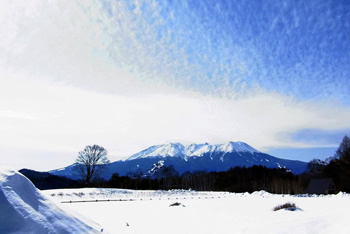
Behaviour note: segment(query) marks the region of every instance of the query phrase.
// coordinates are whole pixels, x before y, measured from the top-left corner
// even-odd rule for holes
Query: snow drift
[[[0,233],[84,233],[97,233],[98,231],[93,226],[97,224],[92,223],[88,224],[60,209],[56,204],[49,200],[23,175],[10,169],[0,167]]]

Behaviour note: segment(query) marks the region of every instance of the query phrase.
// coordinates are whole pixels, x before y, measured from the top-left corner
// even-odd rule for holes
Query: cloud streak
[[[43,152],[56,151],[71,155],[71,161],[76,156],[76,152],[88,144],[100,144],[108,149],[113,160],[130,155],[151,145],[168,142],[197,143],[209,142],[214,143],[220,143],[235,140],[245,141],[261,150],[273,147],[315,147],[315,141],[301,141],[280,136],[286,132],[291,132],[308,127],[332,129],[342,127],[348,127],[349,111],[344,110],[321,103],[311,105],[297,102],[290,98],[270,93],[262,93],[242,99],[235,100],[189,92],[156,93],[139,96],[127,96],[96,92],[54,83],[46,83],[20,80],[29,89],[13,91],[11,100],[4,101],[1,97],[0,105],[16,107],[37,117],[41,121],[30,121],[13,116],[7,116],[6,121],[2,121],[0,125],[2,132],[0,139],[2,146],[13,148],[19,147],[33,149]],[[56,158],[62,167],[69,162],[61,162]],[[52,157],[47,157],[47,161],[53,161]],[[12,85],[19,84],[15,81]]]
[[[325,146],[330,145],[332,146],[337,145],[341,142],[342,138],[346,135],[350,135],[350,129],[332,129],[328,130],[320,129],[302,129],[291,134],[291,139],[296,142],[302,142],[317,144],[321,145],[321,144]]]

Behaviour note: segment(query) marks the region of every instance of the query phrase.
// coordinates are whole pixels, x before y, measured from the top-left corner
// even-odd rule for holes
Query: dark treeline
[[[191,189],[199,191],[218,191],[241,192],[251,192],[260,190],[264,190],[273,193],[288,193],[292,194],[304,192],[305,187],[301,181],[300,176],[296,176],[289,172],[284,168],[278,169],[273,169],[260,166],[255,166],[248,168],[236,167],[224,172],[187,172],[181,175],[173,174],[170,175],[159,173],[150,177],[139,177],[119,176],[116,172],[109,181],[101,182],[98,185],[105,187],[131,189],[152,190],[156,190],[160,189],[164,190],[175,189]],[[172,166],[163,168],[165,171],[173,171]]]
[[[119,176],[118,173],[113,174],[110,180],[94,179],[88,187],[114,188],[144,190],[153,190],[190,189],[200,191],[217,191],[240,192],[252,192],[262,190],[272,193],[279,194],[300,194],[305,193],[307,185],[312,178],[317,178],[321,176],[320,174],[314,174],[310,172],[300,175],[296,175],[283,168],[276,169],[259,166],[254,166],[249,168],[241,167],[232,168],[224,172],[207,172],[203,171],[193,172],[187,172],[179,176],[172,166],[162,168],[152,176],[144,176],[140,173],[126,176]],[[83,180],[79,181],[72,180],[62,177],[52,175],[48,173],[43,173],[25,170],[20,171],[31,180],[37,188],[42,189],[71,188],[76,188],[87,187]]]
[[[142,176],[142,173],[136,173],[132,175],[124,176],[119,176],[118,173],[113,174],[110,180],[96,179],[92,181],[89,187],[120,188],[125,189],[148,190],[192,189],[199,191],[218,191],[241,192],[251,192],[260,190],[264,190],[273,193],[304,193],[307,183],[303,183],[302,177],[294,175],[283,168],[279,169],[273,169],[260,166],[255,166],[248,168],[236,167],[224,172],[207,172],[203,171],[193,172],[187,172],[181,175],[176,172],[172,166],[164,167],[151,176]],[[79,181],[71,180],[64,177],[55,176],[48,173],[39,172],[23,169],[20,172],[30,179],[37,188],[42,189],[73,188],[77,188],[86,187],[86,183],[83,180]]]
[[[329,158],[324,161],[317,159],[310,161],[308,165],[308,173],[306,174],[309,178],[307,179],[316,178],[332,178],[335,185],[336,191],[337,192],[341,191],[346,192],[350,192],[350,139],[348,136],[344,136],[344,137],[334,156]]]

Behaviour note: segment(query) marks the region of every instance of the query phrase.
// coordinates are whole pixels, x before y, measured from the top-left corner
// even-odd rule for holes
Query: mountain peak
[[[130,160],[139,158],[156,157],[176,157],[185,158],[185,147],[180,143],[172,143],[170,142],[165,144],[152,146],[140,152],[135,154],[125,160]]]
[[[173,143],[169,142],[169,143],[162,145],[160,145],[160,147],[154,151],[153,155],[155,156],[159,155],[160,156],[168,156],[172,157],[176,156],[180,156],[184,155],[184,151],[185,147],[180,143]]]
[[[260,152],[244,142],[239,141],[235,142],[230,141],[230,142],[227,143],[222,145],[219,145],[219,148],[221,151],[229,153],[230,152],[244,152],[252,153],[256,153]]]
[[[185,160],[189,157],[195,156],[199,157],[207,153],[213,153],[214,151],[228,153],[235,152],[256,153],[260,152],[247,144],[239,141],[235,142],[231,141],[225,144],[213,145],[208,143],[200,144],[192,144],[185,146],[180,143],[172,143],[170,142],[162,145],[158,145],[152,146],[140,152],[135,154],[125,160],[131,160],[140,158],[157,157],[176,157],[181,158]]]

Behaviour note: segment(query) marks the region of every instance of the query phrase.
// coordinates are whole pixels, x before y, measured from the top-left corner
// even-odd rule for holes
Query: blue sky
[[[78,151],[90,144],[101,144],[108,150],[112,161],[135,153],[151,145],[169,142],[194,143],[209,142],[215,144],[231,141],[243,141],[262,151],[281,157],[308,161],[313,158],[331,156],[345,134],[350,134],[350,68],[350,4],[346,1],[113,1],[67,1],[51,2],[18,0],[0,2],[0,70],[1,74],[0,101],[0,152],[10,165],[17,168],[26,167],[46,170],[68,165],[74,161]]]
[[[149,4],[141,1],[131,2],[125,6],[122,19],[118,8],[106,0],[104,7],[112,22],[123,24],[127,18],[132,26],[126,34],[135,34],[138,40],[130,42],[136,46],[141,45],[141,50],[153,57],[152,64],[158,69],[164,66],[173,74],[175,82],[191,89],[197,89],[203,92],[214,92],[223,85],[229,85],[250,90],[254,86],[267,90],[280,93],[302,99],[325,99],[334,98],[348,105],[349,86],[343,84],[347,82],[350,72],[347,68],[350,61],[348,52],[350,48],[349,39],[350,23],[350,5],[345,2],[335,1],[314,1],[307,3],[303,1],[184,1],[173,3],[169,1],[156,2]],[[118,51],[111,50],[111,58],[120,53],[119,48],[113,48]],[[128,36],[123,35],[126,44],[130,43]],[[235,91],[229,89],[229,94]]]

